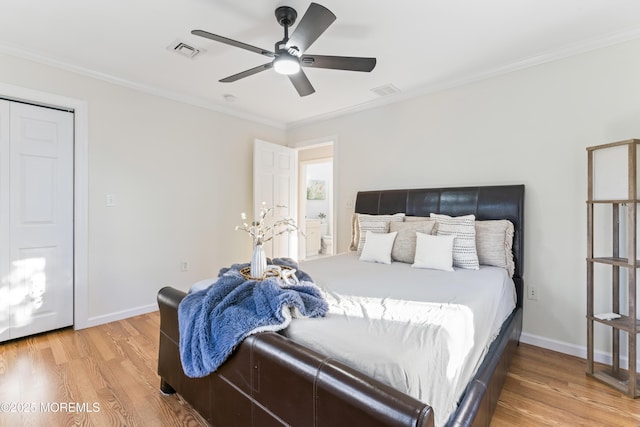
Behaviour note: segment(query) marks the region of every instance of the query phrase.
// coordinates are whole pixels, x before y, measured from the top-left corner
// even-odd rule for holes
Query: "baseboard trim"
[[[89,317],[84,327],[91,327],[124,319],[135,316],[152,312],[158,310],[158,304],[151,304],[149,305],[141,306],[104,315],[99,316]],[[80,327],[75,329],[81,329]]]
[[[523,332],[520,341],[524,343],[551,350],[585,359],[586,359],[587,355],[586,347],[560,341]],[[594,360],[597,362],[611,365],[612,357],[610,353],[599,351],[594,351]],[[622,355],[620,359],[620,366],[624,369],[628,369],[628,358]],[[637,361],[637,366],[640,366],[640,356]]]

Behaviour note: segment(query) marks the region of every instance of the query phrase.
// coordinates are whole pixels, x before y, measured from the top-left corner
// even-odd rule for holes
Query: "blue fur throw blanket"
[[[181,360],[185,374],[190,377],[203,377],[216,370],[231,354],[245,337],[263,331],[276,331],[286,328],[294,317],[321,317],[326,314],[328,307],[319,290],[306,273],[296,270],[298,284],[289,285],[276,276],[262,281],[246,280],[240,273],[240,269],[249,264],[236,264],[229,268],[222,269],[215,283],[211,286],[198,292],[190,293],[179,303],[178,314],[180,341],[179,345]],[[292,260],[284,258],[272,259],[272,264],[289,266],[297,269],[296,263]]]

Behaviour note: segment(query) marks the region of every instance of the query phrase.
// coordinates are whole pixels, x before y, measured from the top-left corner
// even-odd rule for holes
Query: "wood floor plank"
[[[640,400],[634,400],[585,374],[586,362],[582,359],[525,344],[520,344],[512,361],[492,422],[491,427],[516,426],[579,426],[636,427],[640,426]]]
[[[64,329],[0,344],[0,403],[22,404],[22,411],[0,413],[0,427],[27,426],[40,427],[80,425],[101,427],[122,426],[142,427],[149,426],[207,426],[206,422],[179,395],[164,396],[159,391],[159,379],[156,372],[159,340],[159,314],[155,312],[79,331]],[[517,349],[492,421],[491,427],[575,426],[640,427],[640,399],[635,400],[586,375],[584,360],[521,343]],[[70,410],[65,405],[76,405]]]

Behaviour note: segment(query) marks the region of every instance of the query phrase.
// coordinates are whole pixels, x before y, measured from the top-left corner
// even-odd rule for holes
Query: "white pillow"
[[[453,249],[453,265],[459,267],[467,269],[479,269],[479,264],[476,246],[475,215],[467,215],[455,217],[451,217],[446,215],[430,213],[430,217],[436,219],[436,235],[452,235],[456,237]]]
[[[439,236],[426,234],[417,232],[415,260],[411,267],[434,269],[448,271],[454,271],[453,267],[453,250],[455,235],[443,235]]]
[[[396,238],[397,232],[387,233],[375,233],[371,231],[367,231],[360,259],[361,261],[382,263],[387,264],[391,264],[391,252],[395,238]]]

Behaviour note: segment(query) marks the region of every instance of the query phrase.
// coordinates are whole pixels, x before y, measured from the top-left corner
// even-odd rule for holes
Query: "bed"
[[[180,361],[177,308],[185,293],[166,286],[158,294],[161,322],[158,370],[161,380],[161,390],[165,393],[177,392],[214,426],[274,426],[278,425],[311,426],[434,426],[434,409],[409,393],[390,385],[386,379],[368,375],[336,357],[331,357],[324,352],[311,349],[313,343],[303,343],[305,331],[297,338],[288,338],[283,334],[267,332],[249,336],[217,371],[204,378],[189,378],[183,373]],[[355,213],[379,215],[401,212],[411,216],[429,216],[430,212],[455,216],[475,214],[477,221],[507,219],[514,225],[513,246],[514,269],[512,281],[516,295],[515,307],[500,326],[498,335],[483,352],[473,375],[462,386],[462,395],[452,413],[446,417],[445,424],[452,426],[489,426],[514,348],[518,342],[522,328],[524,185],[369,191],[357,193]]]

